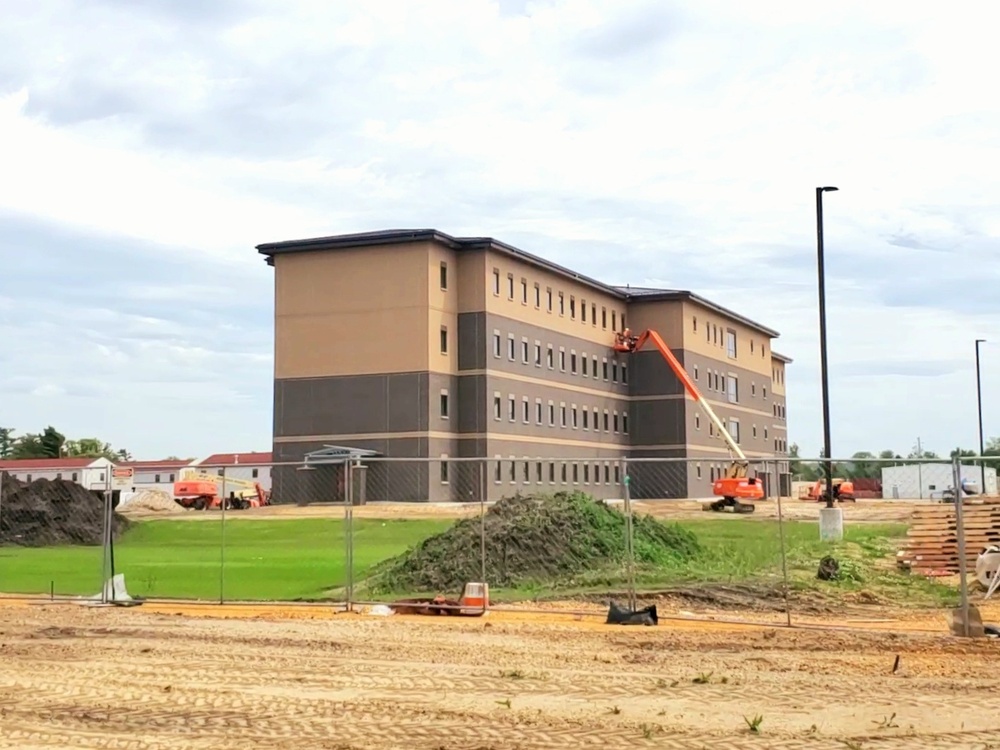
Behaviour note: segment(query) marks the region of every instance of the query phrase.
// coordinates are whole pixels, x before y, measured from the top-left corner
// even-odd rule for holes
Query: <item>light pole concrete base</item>
[[[829,508],[827,507],[822,507],[819,512],[819,523],[820,537],[821,541],[830,542],[843,540],[843,510],[838,507]]]

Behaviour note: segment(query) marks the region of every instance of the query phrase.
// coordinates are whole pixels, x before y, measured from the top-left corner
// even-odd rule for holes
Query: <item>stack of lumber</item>
[[[906,540],[897,554],[897,565],[912,572],[927,575],[951,575],[959,572],[959,561],[957,527],[955,507],[953,503],[915,508]],[[977,557],[986,546],[1000,544],[1000,499],[966,500],[963,504],[963,520],[967,569],[970,573],[974,571]]]

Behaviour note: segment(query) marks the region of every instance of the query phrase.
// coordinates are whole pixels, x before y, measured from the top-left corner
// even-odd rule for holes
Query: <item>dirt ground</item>
[[[374,503],[352,508],[354,518],[400,519],[440,519],[479,516],[481,509],[478,503]],[[908,500],[860,500],[855,503],[842,503],[845,522],[906,522],[911,518],[914,508],[927,505],[930,501]],[[345,512],[344,505],[315,504],[310,506],[281,505],[227,512],[226,519],[249,519],[342,518]],[[634,511],[677,520],[688,519],[734,518],[733,514],[707,513],[702,508],[702,501],[691,500],[671,501],[636,501],[632,503]],[[781,503],[782,517],[787,520],[818,520],[821,504],[786,498]],[[192,512],[166,516],[159,512],[129,511],[128,516],[135,519],[165,517],[171,520],[219,520],[221,512]],[[735,517],[741,520],[765,520],[778,518],[778,502],[774,500],[758,502],[754,514]],[[614,505],[622,501],[608,501]]]
[[[217,607],[164,604],[122,609],[0,601],[0,747],[33,750],[44,748],[225,749],[389,748],[466,750],[601,747],[838,749],[1000,748],[1000,725],[994,674],[1000,643],[989,639],[965,640],[944,634],[936,617],[919,624],[934,632],[903,631],[884,622],[882,630],[830,631],[669,621],[652,628],[604,625],[600,618],[494,613],[482,618],[427,618],[334,613],[326,608]],[[763,717],[756,735],[747,726],[757,716]]]

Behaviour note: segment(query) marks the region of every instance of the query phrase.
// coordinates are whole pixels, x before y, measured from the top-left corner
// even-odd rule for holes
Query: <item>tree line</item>
[[[14,428],[0,427],[0,459],[75,458],[106,458],[112,461],[132,461],[132,454],[126,449],[115,449],[112,445],[97,438],[83,438],[69,440],[53,426],[47,426],[42,432],[18,434]]]
[[[835,461],[833,466],[834,474],[850,479],[880,479],[882,468],[894,465],[904,465],[958,458],[973,457],[980,455],[978,450],[954,448],[946,458],[919,446],[914,446],[905,457],[893,450],[885,450],[875,453],[868,451],[855,452],[848,461]],[[800,481],[813,481],[824,476],[823,464],[813,461],[804,461],[800,458],[798,445],[793,443],[789,447],[789,472]],[[1000,471],[1000,437],[992,437],[985,443],[983,465]]]

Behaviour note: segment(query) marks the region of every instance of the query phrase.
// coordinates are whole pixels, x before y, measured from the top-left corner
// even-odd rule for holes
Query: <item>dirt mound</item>
[[[485,579],[492,587],[513,587],[544,583],[547,587],[605,585],[624,574],[626,555],[626,514],[583,493],[557,493],[553,495],[517,496],[500,500],[483,517],[461,519],[447,531],[427,539],[413,549],[378,566],[367,584],[376,593],[460,591],[465,582],[482,580],[481,530],[485,528]],[[662,523],[649,516],[633,515],[634,554],[637,564],[664,565],[690,559],[703,550],[693,533],[673,524]]]
[[[144,490],[134,493],[123,493],[118,506],[118,511],[124,514],[135,513],[146,513],[150,512],[168,514],[177,514],[187,512],[185,508],[178,504],[169,493],[161,490]]]
[[[104,493],[90,491],[73,481],[38,479],[28,485],[4,472],[0,479],[0,544],[36,547],[70,544],[83,545],[101,545],[103,540]],[[116,539],[129,523],[115,512],[112,529]]]

